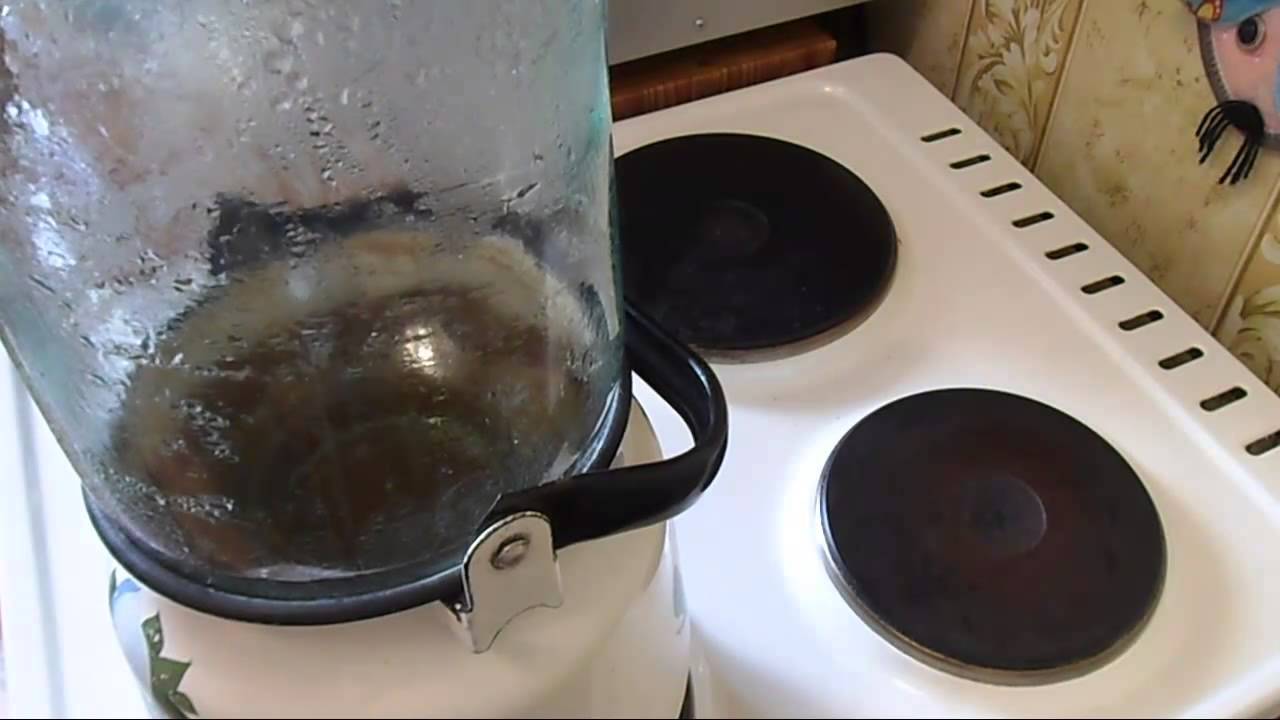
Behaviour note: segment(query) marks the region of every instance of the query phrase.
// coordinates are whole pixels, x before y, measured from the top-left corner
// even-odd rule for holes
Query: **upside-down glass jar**
[[[624,374],[623,316],[611,223],[610,124],[601,3],[564,1],[348,3],[111,0],[7,5],[0,21],[3,62],[0,66],[0,326],[5,344],[81,479],[96,523],[171,573],[247,596],[279,599],[299,593],[367,593],[420,576],[456,557],[499,496],[599,468],[625,414],[618,400]]]

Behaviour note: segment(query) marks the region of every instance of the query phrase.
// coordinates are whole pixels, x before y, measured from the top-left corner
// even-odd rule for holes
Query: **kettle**
[[[688,703],[691,649],[669,519],[695,502],[717,473],[727,442],[727,412],[717,380],[706,363],[623,297],[615,218],[604,4],[599,0],[353,3],[85,0],[60,6],[17,2],[0,18],[4,227],[0,251],[0,337],[82,483],[86,512],[119,567],[110,581],[111,615],[122,647],[156,716],[323,715],[568,716],[675,715]],[[695,441],[684,453],[665,457],[630,386],[635,374],[683,416]]]

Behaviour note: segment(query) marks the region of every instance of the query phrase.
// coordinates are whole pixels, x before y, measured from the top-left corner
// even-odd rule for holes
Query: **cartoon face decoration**
[[[1234,184],[1248,177],[1262,148],[1280,148],[1280,0],[1185,0],[1199,22],[1200,47],[1208,79],[1218,101],[1205,115],[1197,131],[1200,144],[1200,163],[1206,162],[1229,129],[1233,127],[1243,136],[1243,141],[1219,182]]]

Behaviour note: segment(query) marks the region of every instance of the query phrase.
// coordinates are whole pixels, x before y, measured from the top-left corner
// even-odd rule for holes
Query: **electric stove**
[[[823,716],[1273,716],[1280,712],[1280,580],[1265,549],[1280,539],[1280,399],[917,72],[893,56],[869,56],[620,122],[616,127],[620,233],[629,294],[710,359],[730,403],[729,448],[715,484],[673,525],[685,600],[699,654],[691,712],[698,717]],[[102,587],[112,564],[79,508],[78,483],[53,437],[9,372],[0,389],[0,455],[22,468],[0,515],[4,638],[12,715],[140,717],[139,695],[112,632]],[[690,445],[683,422],[639,379],[635,388],[669,457]]]
[[[675,524],[688,605],[711,690],[698,700],[698,716],[1273,716],[1280,711],[1280,575],[1271,571],[1266,548],[1280,540],[1280,399],[942,94],[897,57],[873,55],[620,122],[615,131],[621,245],[629,295],[712,361],[731,408],[729,448],[717,484]],[[659,407],[651,414],[667,454],[689,443],[675,414]]]

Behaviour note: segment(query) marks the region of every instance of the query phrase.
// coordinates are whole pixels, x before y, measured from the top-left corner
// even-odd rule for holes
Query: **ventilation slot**
[[[1089,249],[1088,245],[1083,243],[1075,243],[1070,245],[1058,248],[1045,253],[1046,257],[1052,260],[1060,260],[1077,254],[1085,251]]]
[[[1101,279],[1085,285],[1081,288],[1084,293],[1088,295],[1093,295],[1123,284],[1125,282],[1124,278],[1117,275],[1114,275],[1109,277]]]
[[[1042,223],[1052,219],[1056,216],[1051,212],[1043,212],[1017,219],[1012,222],[1014,227],[1021,229]]]
[[[1229,390],[1207,399],[1203,400],[1200,404],[1203,409],[1208,412],[1213,412],[1217,411],[1243,399],[1247,396],[1247,391],[1239,387],[1235,387]]]
[[[953,162],[949,165],[953,169],[959,170],[964,169],[987,162],[991,160],[991,156],[986,154],[981,154]]]
[[[921,138],[924,143],[931,143],[961,134],[962,131],[958,128],[953,127],[926,135]]]
[[[1280,430],[1246,445],[1246,451],[1253,456],[1261,456],[1275,449],[1280,446]]]
[[[1133,331],[1164,319],[1164,314],[1158,310],[1152,310],[1120,322],[1119,326],[1122,330],[1129,331]]]
[[[981,196],[985,198],[992,198],[1012,192],[1016,191],[1022,188],[1021,184],[1017,182],[1010,182],[990,188],[981,192]]]
[[[1193,347],[1184,351],[1163,359],[1159,362],[1159,366],[1163,369],[1168,370],[1172,370],[1204,357],[1204,352],[1198,348]]]

